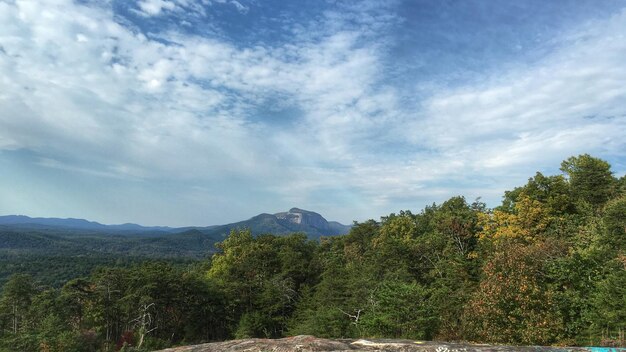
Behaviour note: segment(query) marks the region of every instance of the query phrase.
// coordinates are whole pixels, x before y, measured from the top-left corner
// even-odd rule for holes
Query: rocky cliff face
[[[294,233],[305,233],[312,239],[317,239],[321,236],[331,236],[347,234],[350,230],[351,226],[341,224],[334,221],[329,222],[318,213],[297,208],[293,208],[288,211],[274,214],[263,213],[244,221],[215,227],[207,230],[205,233],[224,238],[225,238],[232,229],[249,229],[255,235],[265,234],[284,235]]]
[[[260,352],[265,351],[284,352],[299,351],[303,352],[328,351],[399,351],[409,352],[413,351],[428,352],[496,352],[507,351],[530,352],[592,351],[592,349],[584,348],[552,347],[540,347],[475,345],[469,344],[387,339],[356,340],[340,339],[323,339],[310,336],[297,336],[274,340],[268,339],[244,339],[167,349],[160,352],[215,352],[219,351],[232,352],[244,351],[251,352]]]
[[[314,212],[304,210],[297,208],[292,208],[287,212],[283,212],[274,214],[279,220],[288,222],[294,224],[300,225],[309,226],[316,228],[323,231],[327,231],[330,229],[328,221],[319,214]]]

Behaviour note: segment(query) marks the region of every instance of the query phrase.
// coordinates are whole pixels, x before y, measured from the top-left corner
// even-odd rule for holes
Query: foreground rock
[[[324,339],[311,336],[297,336],[280,339],[243,339],[166,349],[160,352],[208,352],[219,351],[234,352],[238,351],[255,352],[284,352],[299,351],[303,352],[326,351],[404,351],[440,352],[511,351],[529,352],[534,351],[539,352],[544,351],[548,352],[557,351],[590,351],[592,349],[568,347],[533,347],[499,346],[464,344],[403,340],[379,339],[358,340],[336,339]],[[619,349],[619,351],[626,351],[626,349]]]

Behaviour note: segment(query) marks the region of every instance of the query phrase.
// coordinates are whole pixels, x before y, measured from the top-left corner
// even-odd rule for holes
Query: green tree
[[[435,311],[436,306],[430,300],[431,290],[416,283],[407,283],[396,280],[390,280],[380,283],[372,293],[363,315],[361,324],[363,328],[364,335],[383,338],[390,337],[417,339],[430,339],[434,336],[438,323],[438,317]]]
[[[14,274],[5,285],[0,300],[0,319],[2,319],[3,325],[7,327],[11,334],[16,335],[24,331],[29,327],[27,317],[28,310],[31,304],[32,300],[36,293],[35,283],[30,275],[22,274]]]
[[[591,299],[595,291],[597,283],[605,274],[606,259],[604,252],[593,250],[571,250],[567,255],[559,257],[546,263],[546,271],[545,282],[547,283],[546,290],[553,293],[556,310],[554,319],[558,319],[562,325],[558,338],[559,343],[570,345],[592,345],[593,342],[589,334],[589,314],[593,309]]]
[[[614,199],[608,202],[604,210],[604,213],[602,218],[605,230],[604,242],[611,248],[617,250],[626,250],[626,196],[622,196],[622,197]]]
[[[226,300],[226,313],[231,332],[240,337],[254,336],[267,337],[276,337],[284,335],[288,321],[297,303],[301,286],[311,280],[311,261],[316,248],[315,242],[309,241],[305,235],[297,234],[281,237],[265,234],[254,239],[249,230],[234,230],[226,240],[217,246],[222,252],[213,256],[208,276],[222,291]]]
[[[518,201],[525,198],[538,202],[544,205],[552,216],[560,216],[566,214],[575,212],[575,209],[570,192],[570,187],[566,180],[562,175],[550,176],[545,176],[541,173],[537,171],[536,175],[528,180],[527,184],[521,187],[517,187],[511,191],[505,191],[502,205],[496,209],[512,213],[516,212],[515,207]]]
[[[592,324],[591,327],[595,341],[593,342],[611,346],[626,346],[626,341],[625,337],[626,329],[626,257],[621,257],[611,262],[613,268],[606,277],[606,278],[599,282],[591,298],[592,309],[588,312]]]
[[[567,175],[574,198],[588,203],[597,208],[603,204],[611,197],[613,188],[616,181],[611,172],[610,166],[607,162],[597,158],[592,157],[587,154],[583,154],[576,157],[571,157],[561,163],[561,170]]]

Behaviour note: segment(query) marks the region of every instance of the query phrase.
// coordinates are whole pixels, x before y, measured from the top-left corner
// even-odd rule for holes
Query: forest
[[[500,206],[489,208],[479,200],[469,202],[460,196],[424,208],[418,213],[406,211],[355,224],[348,235],[309,240],[304,234],[254,236],[246,229],[232,230],[229,237],[216,245],[217,251],[210,258],[175,264],[155,259],[119,266],[102,264],[84,276],[74,278],[55,288],[25,273],[13,274],[4,285],[0,300],[0,351],[147,351],[173,346],[245,337],[278,337],[307,334],[323,337],[379,337],[526,345],[625,346],[626,316],[626,176],[616,177],[606,161],[584,154],[562,161],[560,175],[535,174],[526,184],[505,192]]]

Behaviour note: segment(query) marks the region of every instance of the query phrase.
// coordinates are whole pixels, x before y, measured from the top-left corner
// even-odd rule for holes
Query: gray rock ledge
[[[425,341],[386,339],[361,339],[357,340],[343,339],[329,339],[317,338],[313,336],[302,335],[278,339],[242,339],[165,349],[160,352],[211,352],[215,351],[238,352],[290,352],[294,351],[305,352],[330,351],[397,351],[410,352],[414,351],[427,352],[470,352],[479,351],[483,352],[496,351],[543,352],[587,351],[599,352],[603,351],[626,352],[626,349],[616,349],[569,347],[516,346],[504,346],[458,343],[452,343]]]

